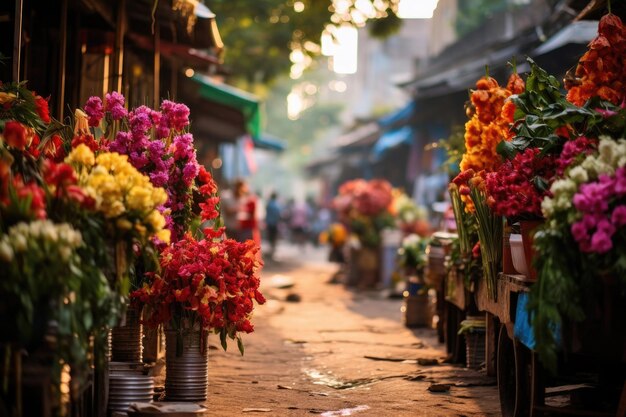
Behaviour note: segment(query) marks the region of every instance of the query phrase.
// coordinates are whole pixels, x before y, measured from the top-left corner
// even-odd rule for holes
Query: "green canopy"
[[[239,110],[244,116],[247,130],[255,142],[261,137],[261,128],[260,105],[258,98],[251,94],[231,86],[224,84],[219,84],[214,82],[205,76],[196,74],[191,78],[200,84],[199,95],[208,100]]]

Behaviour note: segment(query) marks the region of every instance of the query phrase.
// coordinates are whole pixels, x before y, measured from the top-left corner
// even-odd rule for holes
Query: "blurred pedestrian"
[[[301,202],[296,202],[292,209],[290,219],[290,230],[291,228],[293,242],[300,246],[304,246],[307,243],[310,224],[311,210],[305,200]]]
[[[234,193],[234,190],[230,188],[223,188],[220,193],[220,199],[221,217],[226,230],[227,237],[238,240],[236,237],[239,226],[237,216],[238,211],[237,200]]]
[[[256,211],[257,211],[257,204],[255,196],[250,192],[247,182],[242,179],[237,179],[234,184],[232,199],[227,195],[226,205],[222,199],[225,223],[231,222],[231,230],[229,230],[227,225],[227,235],[236,240],[242,242],[255,238],[255,230],[258,236],[258,227]]]
[[[273,191],[266,206],[265,221],[268,239],[270,246],[269,252],[268,254],[270,260],[274,258],[278,237],[278,231],[282,213],[281,207],[278,201],[278,193]]]

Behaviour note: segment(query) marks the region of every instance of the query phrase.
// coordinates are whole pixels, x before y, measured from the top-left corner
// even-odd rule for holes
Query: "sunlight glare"
[[[299,117],[303,109],[303,103],[300,95],[292,91],[287,97],[287,108],[288,118],[291,120],[297,120]]]
[[[358,48],[358,32],[355,27],[348,25],[343,25],[337,31],[337,47],[333,59],[333,72],[340,74],[353,74],[357,72]]]
[[[433,17],[433,13],[437,6],[438,0],[400,0],[397,16],[404,19],[429,19]]]

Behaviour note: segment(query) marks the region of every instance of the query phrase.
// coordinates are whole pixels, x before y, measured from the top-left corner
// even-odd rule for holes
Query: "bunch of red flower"
[[[47,208],[47,197],[52,200],[78,204],[80,206],[88,209],[93,207],[95,203],[93,199],[85,194],[82,188],[77,185],[77,177],[72,167],[65,163],[57,164],[46,159],[43,164],[42,175],[43,182],[41,185],[34,181],[25,181],[21,175],[15,174],[10,180],[8,173],[0,175],[0,211],[10,215],[33,219],[44,219],[48,217]]]
[[[376,179],[368,181],[361,179],[345,182],[339,189],[339,193],[333,203],[336,210],[341,214],[349,217],[353,209],[357,214],[363,216],[374,217],[388,210],[393,199],[392,192],[392,187],[390,183],[384,180]]]
[[[201,165],[197,179],[200,184],[198,190],[203,200],[199,203],[200,211],[201,209],[200,216],[202,221],[208,221],[216,219],[220,215],[219,208],[219,203],[220,199],[217,195],[218,188],[210,172],[207,171],[204,166]]]
[[[538,148],[528,148],[523,152],[519,153],[511,160],[507,160],[494,172],[486,174],[486,183],[489,204],[496,214],[508,217],[542,217],[541,203],[545,196],[549,194],[549,184],[555,175],[556,167],[556,159],[552,156],[541,156]],[[541,181],[544,181],[543,188],[538,187]]]
[[[624,57],[626,53],[626,28],[619,17],[613,14],[609,14],[602,17],[599,23],[598,35],[589,45],[589,50],[580,58],[575,75],[575,80],[567,79],[565,85],[568,90],[567,99],[575,105],[581,106],[592,97],[597,96],[616,105],[621,104],[626,98],[624,94],[626,83],[626,70],[624,64]]]
[[[160,260],[162,270],[161,274],[152,274],[144,287],[131,294],[132,299],[150,306],[147,324],[153,326],[164,324],[174,325],[199,318],[204,329],[220,331],[224,328],[231,338],[235,338],[237,332],[251,333],[253,329],[250,319],[254,307],[253,300],[262,305],[266,300],[258,289],[260,284],[258,273],[260,264],[257,258],[258,246],[252,241],[242,243],[229,239],[222,240],[196,239],[188,233],[184,238],[167,248],[161,253]]]

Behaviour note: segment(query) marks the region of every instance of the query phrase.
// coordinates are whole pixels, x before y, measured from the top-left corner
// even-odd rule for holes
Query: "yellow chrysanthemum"
[[[69,164],[90,167],[95,164],[95,157],[93,152],[84,144],[80,144],[66,157],[65,162]]]
[[[124,232],[133,231],[142,238],[154,235],[164,242],[169,242],[169,231],[163,229],[165,225],[165,217],[156,209],[167,201],[167,194],[164,189],[153,186],[148,177],[142,174],[130,164],[127,156],[108,152],[100,153],[96,158],[85,145],[80,145],[68,156],[67,161],[84,168],[79,180],[86,193],[96,201],[96,209],[102,213],[107,219],[111,219],[117,230]]]

